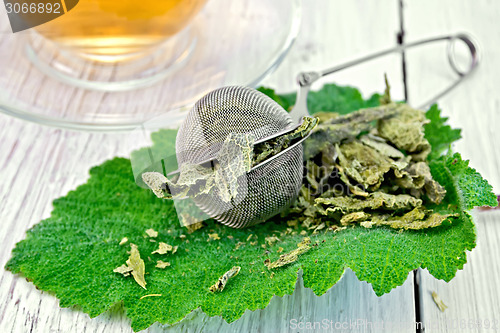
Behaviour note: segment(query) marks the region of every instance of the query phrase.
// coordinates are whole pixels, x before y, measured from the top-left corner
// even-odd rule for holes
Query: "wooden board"
[[[500,55],[498,18],[500,14],[500,6],[499,2],[483,1],[457,1],[453,0],[437,1],[423,0],[425,1],[405,1],[406,30],[408,39],[417,39],[437,34],[455,33],[464,31],[472,34],[479,43],[482,55],[481,62],[474,75],[438,102],[454,127],[462,128],[462,139],[455,145],[455,149],[461,152],[463,157],[471,160],[471,166],[477,169],[493,186],[497,194],[500,190],[500,149],[498,145],[500,134],[498,128],[500,121],[500,96],[497,91],[500,84]],[[420,298],[421,312],[426,332],[482,332],[491,331],[495,325],[497,332],[500,328],[500,264],[498,258],[500,254],[500,211],[482,212],[476,211],[474,215],[478,233],[477,246],[468,256],[468,262],[450,283],[437,280],[422,270],[420,277]],[[444,48],[429,50],[430,57],[436,59],[429,63],[425,58],[425,54],[408,55],[410,91],[410,99],[417,99],[457,77],[449,69]],[[430,294],[435,290],[449,308],[441,313],[435,305]]]

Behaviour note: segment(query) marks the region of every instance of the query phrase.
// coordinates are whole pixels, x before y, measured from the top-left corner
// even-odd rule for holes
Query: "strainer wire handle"
[[[450,85],[426,102],[420,105],[418,108],[423,108],[433,103],[454,88],[466,78],[477,66],[479,62],[479,49],[477,43],[468,35],[463,33],[453,35],[449,35],[431,38],[421,40],[410,43],[404,44],[368,55],[325,70],[300,73],[297,77],[298,89],[295,105],[290,114],[295,123],[299,122],[302,117],[309,115],[307,107],[307,96],[312,84],[319,79],[328,75],[389,54],[394,53],[402,52],[407,49],[425,44],[441,41],[448,41],[448,45],[447,52],[448,60],[454,72],[458,74],[459,78]],[[455,42],[460,40],[464,42],[468,48],[471,56],[471,60],[468,68],[464,71],[460,70],[456,60],[455,46]]]

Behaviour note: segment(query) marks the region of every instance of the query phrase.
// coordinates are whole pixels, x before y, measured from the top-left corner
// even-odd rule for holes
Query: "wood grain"
[[[500,6],[498,2],[484,0],[480,1],[405,1],[405,12],[407,35],[408,39],[417,39],[437,34],[455,33],[465,31],[473,35],[480,44],[482,56],[481,62],[474,75],[438,102],[444,114],[448,116],[453,126],[462,128],[462,138],[454,147],[464,158],[472,160],[470,165],[478,170],[492,185],[497,193],[500,192],[500,157],[498,145],[500,134],[498,127],[500,120],[500,98],[497,91],[500,84],[500,58],[498,18],[500,14]],[[427,271],[421,271],[419,289],[421,310],[426,332],[455,332],[459,331],[476,332],[498,331],[500,327],[500,290],[498,286],[500,279],[499,247],[500,231],[500,211],[481,212],[477,211],[474,215],[477,228],[477,246],[468,256],[468,262],[450,283],[437,280],[429,275]],[[429,49],[427,54],[408,54],[410,92],[410,100],[420,98],[456,78],[450,70],[442,47]],[[438,310],[430,295],[431,291],[436,291],[449,308],[442,313]],[[489,329],[484,326],[489,319]],[[496,319],[496,330],[492,328]],[[429,56],[433,61],[429,62]]]

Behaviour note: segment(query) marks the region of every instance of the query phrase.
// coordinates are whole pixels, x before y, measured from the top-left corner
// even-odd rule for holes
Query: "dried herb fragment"
[[[262,143],[256,144],[254,148],[254,152],[255,156],[252,162],[252,167],[271,157],[276,155],[285,149],[291,146],[301,139],[305,137],[315,128],[317,124],[319,119],[314,117],[303,117],[301,125],[293,131],[269,140]]]
[[[384,156],[392,158],[400,159],[404,159],[404,154],[399,150],[387,143],[387,141],[380,137],[376,136],[372,134],[368,134],[360,137],[360,141],[364,144],[376,150]]]
[[[160,297],[163,295],[161,294],[147,294],[149,295],[145,295],[141,297],[140,296],[140,300],[141,300],[148,297]]]
[[[441,311],[442,312],[443,312],[448,308],[440,298],[436,292],[434,291],[432,291],[432,297],[435,303]]]
[[[130,274],[133,269],[130,267],[124,264],[114,269],[113,272],[119,273],[126,277],[130,275]]]
[[[371,215],[363,211],[359,211],[361,212],[356,212],[350,213],[343,215],[340,221],[342,226],[348,225],[352,223],[362,222],[367,220]]]
[[[321,230],[325,229],[326,225],[324,222],[321,222],[321,223],[310,228],[311,229],[313,229],[313,234],[316,234]]]
[[[377,107],[359,110],[343,116],[333,117],[323,122],[320,122],[313,131],[310,137],[304,143],[304,155],[309,158],[315,156],[319,153],[324,150],[326,146],[348,140],[354,139],[363,132],[369,132],[373,127],[373,122],[382,119],[393,116],[398,110],[398,105],[393,104],[385,106]]]
[[[418,199],[406,194],[395,195],[382,192],[373,192],[366,198],[357,199],[357,198],[347,196],[327,198],[317,198],[315,202],[326,206],[326,213],[339,211],[345,214],[346,213],[365,210],[374,210],[378,209],[391,210],[411,209],[422,205],[422,200]]]
[[[204,225],[202,221],[195,222],[193,221],[189,221],[187,224],[185,220],[182,225],[186,226],[187,229],[189,234],[193,233],[193,232],[202,228],[203,228]]]
[[[424,136],[424,125],[429,122],[425,116],[425,112],[418,110],[412,108],[406,104],[398,104],[398,109],[397,116],[378,120],[377,128],[378,134],[382,137],[393,143],[396,147],[407,152],[412,153],[412,159],[416,161],[424,161],[431,150],[431,146]]]
[[[370,228],[374,226],[380,226],[385,225],[395,229],[414,230],[429,228],[433,228],[439,226],[450,217],[458,217],[458,214],[442,214],[421,208],[422,207],[418,207],[401,216],[387,215],[389,214],[379,215],[375,215],[369,220],[360,223],[362,227]]]
[[[129,267],[133,269],[131,273],[137,283],[146,290],[146,282],[144,277],[145,271],[145,266],[144,261],[140,258],[140,254],[136,245],[131,244],[131,251],[129,259],[126,262]]]
[[[265,242],[270,246],[271,246],[276,242],[280,241],[279,238],[274,235],[272,236],[265,237]]]
[[[181,165],[179,174],[172,179],[169,179],[162,174],[157,172],[147,172],[142,175],[143,180],[151,189],[157,197],[168,199],[188,197],[193,198],[202,195],[213,194],[219,196],[222,201],[229,202],[238,195],[238,178],[250,170],[252,164],[253,154],[253,145],[255,141],[255,136],[251,133],[231,133],[226,139],[222,145],[216,157],[216,161],[214,166],[205,166],[198,164],[192,164],[186,163]]]
[[[155,267],[162,269],[163,269],[170,266],[171,265],[170,262],[165,262],[161,260],[158,260],[156,265]]]
[[[338,153],[339,163],[346,174],[365,189],[371,188],[370,189],[375,190],[379,188],[384,179],[384,175],[391,169],[392,164],[390,159],[376,150],[358,141],[353,141],[336,147]]]
[[[209,288],[209,291],[214,292],[218,291],[219,292],[223,291],[229,279],[237,275],[239,272],[241,268],[240,266],[233,266],[232,268],[221,276],[216,283]]]
[[[416,162],[418,163],[413,163],[408,167],[398,173],[395,173],[396,177],[395,183],[402,188],[407,189],[411,189],[413,195],[419,197],[425,192],[431,202],[438,204],[442,201],[446,193],[445,188],[433,179],[428,164],[425,162]]]
[[[384,75],[384,79],[386,87],[384,93],[379,99],[379,103],[382,105],[390,104],[392,101],[390,91],[390,87],[388,80],[386,72]]]
[[[280,255],[278,261],[272,262],[268,259],[265,260],[264,263],[268,269],[272,269],[284,266],[297,261],[299,256],[304,253],[311,249],[311,241],[309,237],[305,237],[301,242],[297,244],[297,249],[291,251],[287,253]]]
[[[158,236],[158,232],[151,228],[149,230],[148,228],[145,232],[148,236],[152,238],[156,238]]]
[[[160,242],[159,244],[159,248],[156,250],[151,253],[154,254],[156,253],[159,254],[166,254],[171,251],[173,252],[174,251],[174,247],[171,245],[167,244],[163,242]]]
[[[123,276],[128,276],[131,274],[136,282],[143,288],[146,289],[146,282],[144,277],[145,271],[145,266],[144,261],[140,258],[140,254],[138,248],[135,244],[130,244],[131,246],[130,254],[129,258],[126,262],[126,264],[116,268],[112,271],[125,275]]]
[[[209,239],[206,241],[215,240],[213,241],[217,240],[220,240],[220,238],[218,234],[216,233],[210,233],[212,234],[207,234],[209,235]]]

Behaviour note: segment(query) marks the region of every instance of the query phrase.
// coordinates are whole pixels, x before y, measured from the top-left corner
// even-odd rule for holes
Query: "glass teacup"
[[[129,90],[153,82],[165,77],[188,58],[196,43],[196,34],[186,28],[207,0],[80,0],[76,7],[59,17],[35,28],[28,52],[32,61],[47,74],[86,88],[102,90]]]

